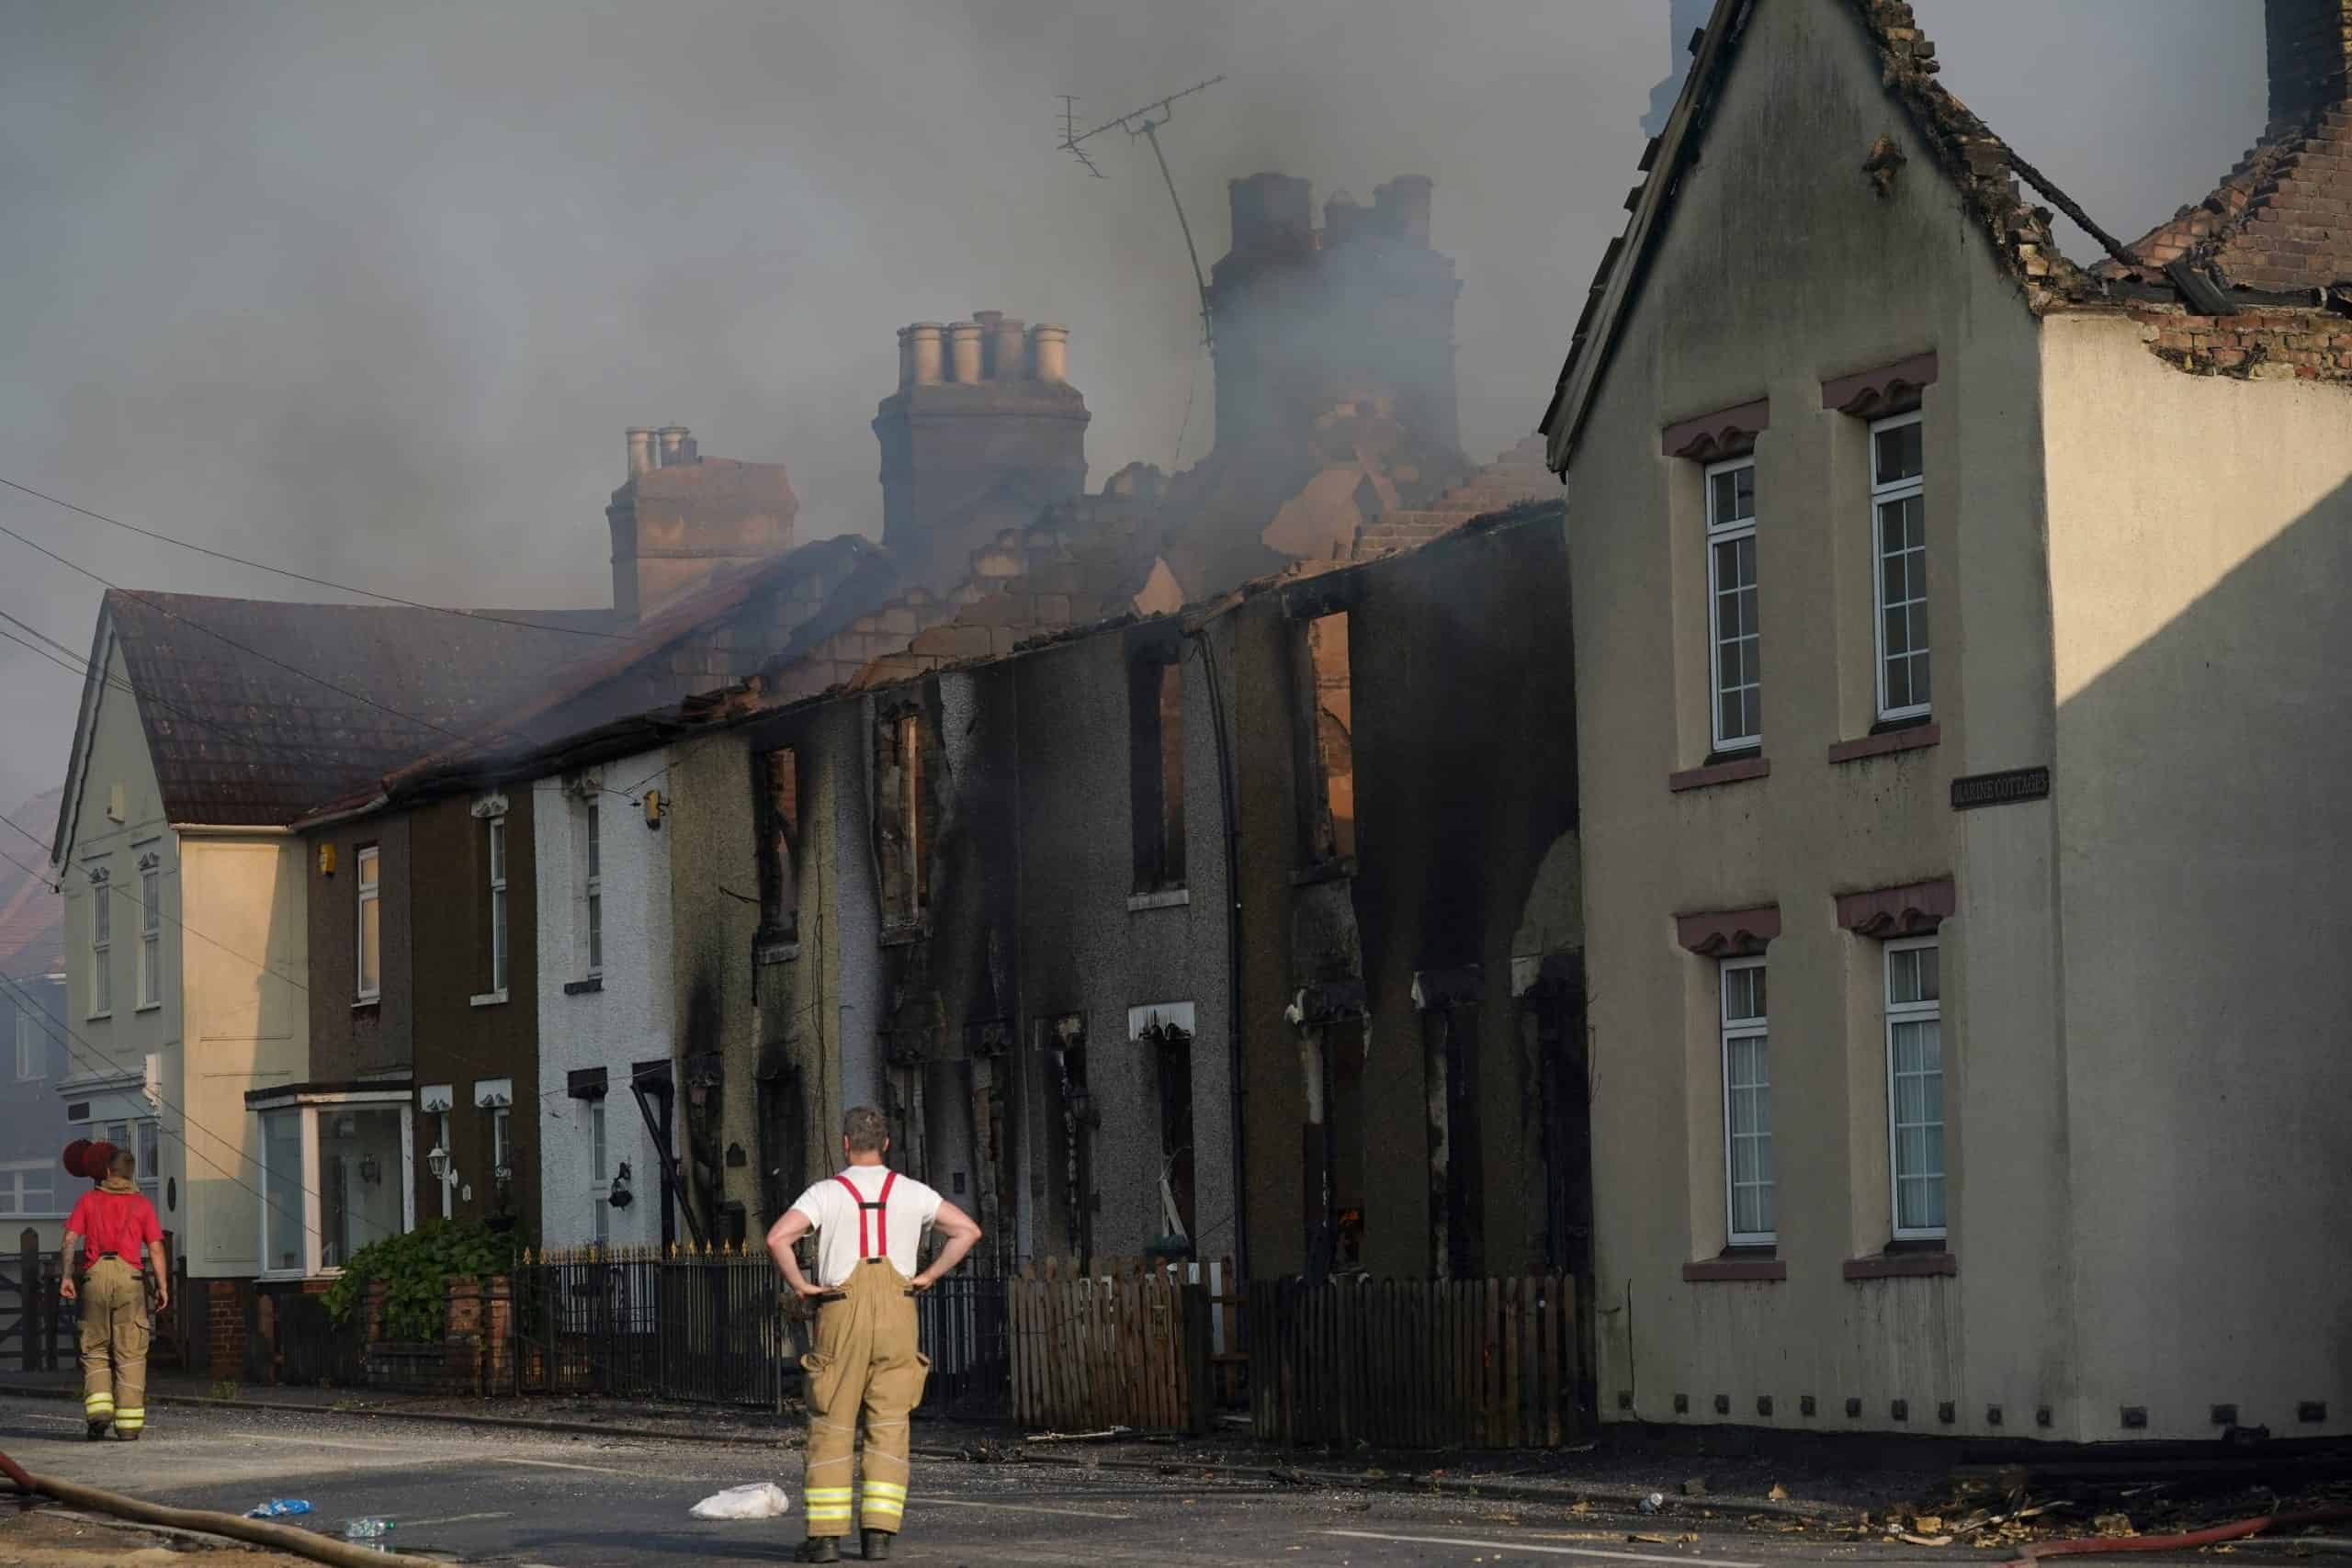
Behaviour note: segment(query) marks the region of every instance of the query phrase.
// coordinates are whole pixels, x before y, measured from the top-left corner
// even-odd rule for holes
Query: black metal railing
[[[571,1393],[748,1405],[780,1411],[800,1382],[798,1358],[806,1347],[806,1326],[786,1314],[782,1281],[763,1251],[585,1247],[529,1254],[514,1273],[515,1376],[524,1392]]]
[[[809,1346],[810,1314],[790,1299],[769,1257],[757,1249],[701,1251],[683,1247],[673,1249],[582,1247],[528,1254],[514,1275],[514,1376],[521,1392],[569,1393],[746,1405],[781,1412],[802,1387],[799,1358]],[[923,1407],[928,1414],[970,1418],[996,1416],[1010,1408],[1009,1303],[1003,1280],[965,1274],[949,1278],[917,1298],[919,1343],[933,1363]]]
[[[1011,1355],[1008,1283],[1000,1279],[973,1274],[948,1277],[917,1298],[919,1345],[933,1362],[922,1407],[927,1414],[974,1419],[992,1418],[1009,1413],[1011,1388]]]

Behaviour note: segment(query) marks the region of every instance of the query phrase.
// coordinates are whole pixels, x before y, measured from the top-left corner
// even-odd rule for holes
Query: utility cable
[[[73,571],[88,578],[157,614],[198,630],[245,654],[328,689],[350,700],[445,736],[468,747],[480,747],[496,736],[495,732],[481,737],[466,735],[336,684],[323,677],[241,642],[198,621],[173,611],[137,591],[127,589],[94,570],[64,558],[1,523],[0,533]]]
[[[336,592],[354,594],[387,603],[468,619],[551,632],[627,641],[632,635],[509,618],[426,603],[338,582],[221,551],[106,515],[2,476],[0,484],[72,513],[163,543],[168,544],[219,560],[272,573]]]
[[[106,687],[142,703],[152,704],[226,745],[280,757],[302,757],[346,761],[347,754],[339,750],[296,744],[264,744],[254,738],[227,729],[151,692],[142,694],[136,688],[113,676],[100,672],[97,677]],[[87,681],[93,674],[92,667],[77,659],[68,660],[0,626],[0,640],[11,641],[40,656],[68,673]],[[26,628],[36,638],[43,635],[0,610],[0,621]],[[339,713],[344,710],[304,707],[302,711]]]

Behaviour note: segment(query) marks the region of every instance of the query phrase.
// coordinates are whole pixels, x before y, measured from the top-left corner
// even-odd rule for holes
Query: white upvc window
[[[14,1039],[15,1050],[15,1077],[20,1081],[44,1078],[47,1075],[47,1036],[41,1026],[41,1018],[21,998],[15,1015]]]
[[[295,1095],[260,1109],[262,1179],[262,1260],[264,1276],[309,1277],[340,1272],[353,1254],[372,1242],[405,1233],[415,1225],[413,1110],[403,1090],[358,1090]]]
[[[1771,1098],[1765,962],[1760,958],[1724,959],[1719,964],[1721,1042],[1724,1105],[1727,1240],[1731,1246],[1772,1246],[1776,1241]]]
[[[592,1211],[594,1238],[600,1247],[609,1242],[611,1206],[608,1201],[609,1190],[608,1154],[605,1108],[603,1100],[591,1100],[588,1105],[591,1152],[589,1193]]]
[[[162,901],[160,856],[152,847],[139,856],[140,943],[137,968],[137,1010],[142,1010],[161,1006],[161,945]]]
[[[90,933],[91,976],[88,1016],[93,1019],[106,1018],[111,1015],[111,893],[109,873],[102,863],[91,868]]]
[[[66,1213],[57,1191],[56,1164],[51,1158],[0,1166],[0,1216],[25,1219],[42,1219],[61,1217]]]
[[[1940,1240],[1947,1235],[1944,1119],[1944,1072],[1940,1029],[1939,947],[1933,937],[1885,944],[1890,1163],[1894,1237],[1899,1240]]]
[[[1871,425],[1872,529],[1877,636],[1877,705],[1881,721],[1925,716],[1931,709],[1922,433],[1918,412],[1876,421]]]
[[[494,995],[505,993],[508,987],[508,957],[506,819],[503,815],[490,818],[487,824],[490,906],[491,992]]]
[[[1712,735],[1716,751],[1760,748],[1760,636],[1758,624],[1756,472],[1752,457],[1711,465],[1705,469],[1708,559]]]
[[[356,993],[359,1000],[375,1000],[380,997],[381,983],[380,863],[379,846],[358,848],[356,854]]]
[[[584,854],[583,895],[587,977],[601,976],[603,962],[600,808],[598,795],[591,793],[582,802]]]

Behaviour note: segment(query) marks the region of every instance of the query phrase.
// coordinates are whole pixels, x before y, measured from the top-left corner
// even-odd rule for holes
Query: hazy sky
[[[440,603],[602,605],[610,588],[605,505],[632,423],[689,423],[707,454],[787,462],[806,537],[879,527],[873,405],[895,385],[895,327],[990,308],[1071,327],[1070,378],[1089,397],[1094,479],[1136,457],[1169,465],[1192,397],[1186,460],[1204,447],[1210,411],[1190,271],[1148,148],[1100,138],[1096,181],[1055,150],[1060,93],[1090,121],[1222,72],[1162,134],[1206,262],[1225,250],[1227,179],[1274,167],[1358,196],[1398,172],[1435,180],[1435,239],[1460,265],[1459,361],[1464,446],[1483,459],[1538,419],[1599,253],[1622,225],[1648,91],[1679,54],[1665,0],[858,0],[838,3],[150,4],[0,2],[0,473],[122,518],[318,574]],[[2260,0],[1917,0],[1951,86],[2110,228],[2130,237],[2201,195],[2257,134],[2262,110]],[[317,598],[286,580],[207,562],[0,491],[0,520],[130,586]],[[17,799],[62,777],[77,682],[0,642],[0,797]],[[0,608],[85,649],[97,590],[0,537]]]

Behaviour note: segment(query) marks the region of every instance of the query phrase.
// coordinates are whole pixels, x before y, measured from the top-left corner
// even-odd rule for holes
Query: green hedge
[[[356,1250],[322,1300],[334,1320],[345,1323],[365,1300],[370,1282],[379,1280],[387,1285],[383,1337],[393,1341],[436,1340],[443,1335],[447,1280],[455,1276],[480,1276],[512,1271],[519,1259],[520,1245],[513,1231],[496,1231],[479,1222],[454,1223],[434,1220],[406,1235],[385,1238]]]

